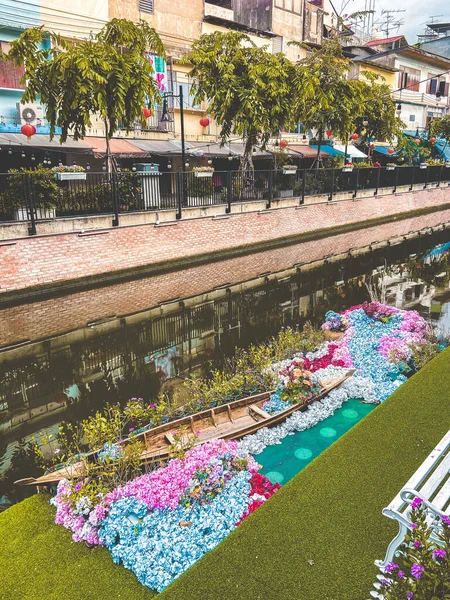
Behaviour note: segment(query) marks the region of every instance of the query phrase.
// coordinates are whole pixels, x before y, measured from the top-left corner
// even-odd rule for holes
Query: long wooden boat
[[[213,408],[161,425],[140,433],[136,437],[146,444],[141,456],[142,464],[147,464],[168,459],[176,435],[187,437],[191,434],[195,434],[195,446],[216,439],[233,440],[252,434],[264,427],[269,427],[279,423],[295,412],[304,410],[313,403],[322,399],[332,390],[336,388],[354,374],[355,370],[351,369],[344,376],[320,383],[321,387],[320,393],[303,402],[292,405],[285,410],[272,415],[263,410],[263,406],[270,398],[272,392],[265,392]],[[15,481],[17,485],[55,486],[62,478],[80,477],[83,472],[85,461],[91,461],[96,460],[98,450],[85,455],[82,460],[56,468],[37,478],[28,478]]]

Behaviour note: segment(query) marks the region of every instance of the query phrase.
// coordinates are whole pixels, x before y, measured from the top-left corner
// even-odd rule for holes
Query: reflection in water
[[[151,289],[152,280],[140,280],[121,285],[119,317],[109,312],[81,326],[78,315],[87,307],[86,296],[80,294],[2,310],[0,352],[0,454],[8,442],[57,429],[55,425],[63,419],[78,420],[108,402],[134,397],[155,398],[162,387],[167,391],[188,372],[220,365],[223,358],[233,353],[236,346],[244,347],[273,335],[283,326],[311,321],[320,323],[328,309],[338,311],[362,302],[372,296],[401,308],[415,309],[435,322],[440,337],[447,337],[450,330],[448,241],[449,233],[445,231],[358,254],[354,251],[339,260],[322,260],[318,267],[311,270],[290,265],[280,274],[264,273],[243,283],[239,269],[232,270],[235,280],[213,290],[199,286],[197,295],[158,304],[155,289],[149,304],[136,312],[135,298],[138,289]],[[115,285],[95,291],[97,308],[105,303],[105,311],[111,311],[114,304]],[[53,334],[46,337],[41,323],[47,312],[51,315],[48,327]],[[261,265],[268,264],[271,252],[255,255]],[[3,469],[8,466],[12,448],[11,443],[4,459]],[[292,255],[302,248],[300,244],[289,249]],[[29,319],[32,314],[40,316],[36,323]],[[322,434],[331,437],[331,430]]]

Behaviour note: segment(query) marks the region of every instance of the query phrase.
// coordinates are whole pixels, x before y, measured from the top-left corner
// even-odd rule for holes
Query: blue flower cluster
[[[106,442],[102,451],[101,450],[98,454],[99,459],[103,462],[108,459],[112,460],[116,460],[122,456],[123,452],[123,448],[118,444],[111,444],[108,442]]]
[[[235,528],[236,524],[247,510],[251,474],[246,470],[236,474],[209,504],[197,504],[191,509],[179,506],[174,510],[168,509],[148,511],[146,504],[131,497],[121,499],[111,505],[108,516],[102,522],[99,532],[99,538],[111,552],[113,560],[134,572],[141,584],[160,592],[178,577],[207,552],[215,547]]]
[[[278,393],[275,393],[270,396],[270,401],[263,403],[263,410],[271,414],[275,414],[284,411],[292,405],[287,401],[281,399]]]
[[[394,314],[387,323],[372,319],[360,308],[349,313],[348,319],[355,329],[355,334],[349,341],[348,346],[355,368],[360,369],[365,377],[369,377],[374,381],[379,399],[384,400],[392,394],[407,378],[403,375],[398,367],[377,351],[380,339],[385,336],[395,336],[402,318],[400,314]]]

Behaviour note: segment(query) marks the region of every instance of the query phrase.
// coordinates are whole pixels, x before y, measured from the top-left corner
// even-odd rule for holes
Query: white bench
[[[447,515],[450,509],[450,430],[430,454],[388,506],[382,511],[384,515],[399,522],[399,533],[390,543],[384,561],[374,561],[377,567],[384,569],[388,563],[392,561],[410,526],[409,514],[411,510],[410,506],[415,497],[421,498],[428,511],[428,516],[427,520],[430,525],[438,516]],[[371,595],[375,598],[383,598],[376,592],[372,591]],[[438,544],[439,540],[432,534],[430,538]],[[384,575],[379,575],[377,579],[382,580]],[[380,584],[375,584],[376,589],[380,588]]]

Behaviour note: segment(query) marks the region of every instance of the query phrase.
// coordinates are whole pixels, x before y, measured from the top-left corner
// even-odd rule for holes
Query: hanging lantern
[[[207,128],[210,123],[210,121],[207,117],[203,117],[199,122],[201,126],[205,128],[206,126]]]
[[[21,128],[21,133],[26,136],[29,141],[33,135],[36,134],[36,129],[33,125],[26,123],[28,124],[24,124]]]
[[[144,118],[148,118],[152,116],[152,114],[149,108],[145,107],[142,109],[142,113],[144,117]]]
[[[283,149],[287,147],[288,145],[288,141],[283,139],[280,142],[280,147]]]
[[[351,135],[351,139],[353,140],[357,140],[359,137],[360,136],[356,133],[354,133]]]
[[[392,148],[388,148],[387,153],[388,151],[389,156],[390,155],[394,154],[395,150]]]
[[[369,117],[365,116],[364,115],[363,120],[362,122],[363,126],[367,126],[369,123],[368,118]]]
[[[331,137],[333,133],[332,130],[328,129],[325,132],[328,137]]]
[[[373,150],[375,149],[375,145],[374,143],[370,143],[369,147],[372,151]]]
[[[436,138],[435,137],[431,137],[429,141],[430,141],[431,144],[434,144],[436,142]]]
[[[415,144],[418,145],[420,144],[421,140],[418,138],[417,137],[414,141]]]

